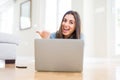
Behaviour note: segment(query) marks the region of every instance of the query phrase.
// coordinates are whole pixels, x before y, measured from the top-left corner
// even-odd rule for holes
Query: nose
[[[68,21],[67,23],[66,21],[64,24],[65,27],[68,27],[69,25]]]

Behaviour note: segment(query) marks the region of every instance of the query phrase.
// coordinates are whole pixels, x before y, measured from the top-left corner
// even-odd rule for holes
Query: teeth
[[[70,30],[68,29],[63,29],[66,30]]]
[[[65,29],[63,29],[66,31],[69,31]]]

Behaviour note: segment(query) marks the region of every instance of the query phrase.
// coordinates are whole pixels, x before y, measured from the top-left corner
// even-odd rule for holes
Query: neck
[[[67,39],[71,36],[69,35],[63,37],[66,39]]]

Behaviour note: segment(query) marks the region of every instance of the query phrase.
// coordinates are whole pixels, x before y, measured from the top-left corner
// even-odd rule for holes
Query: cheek
[[[75,30],[75,26],[72,26],[70,27],[73,32]]]
[[[61,26],[64,26],[65,24],[66,23],[62,22]]]

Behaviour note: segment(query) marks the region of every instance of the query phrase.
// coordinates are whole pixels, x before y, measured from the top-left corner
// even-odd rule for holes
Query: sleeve
[[[81,36],[80,39],[83,40],[84,40],[84,37],[82,33],[81,32]]]
[[[55,39],[56,37],[56,33],[55,32],[50,34],[50,39]]]

